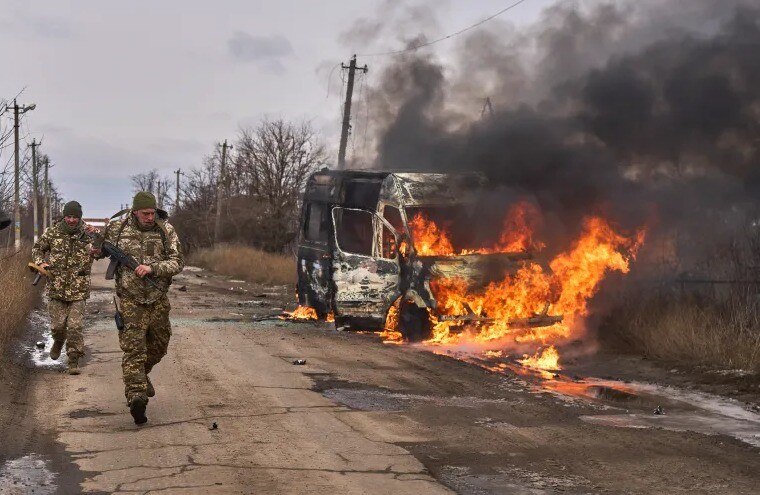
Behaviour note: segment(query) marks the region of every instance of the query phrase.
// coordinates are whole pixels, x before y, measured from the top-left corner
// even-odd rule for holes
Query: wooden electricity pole
[[[490,118],[494,116],[494,112],[492,103],[489,96],[485,100],[484,105],[481,112],[481,119],[485,119],[486,117]]]
[[[348,69],[348,76],[345,102],[344,107],[342,129],[341,136],[338,159],[338,169],[341,170],[345,169],[345,163],[347,142],[350,129],[350,118],[352,102],[352,98],[355,76],[357,69],[367,74],[368,68],[366,64],[362,67],[357,68],[356,61],[356,54],[351,59],[349,65],[341,64],[342,69]]]
[[[49,171],[49,159],[45,156],[44,163],[44,191],[43,214],[43,231],[52,225],[51,211],[50,202],[50,194]]]
[[[226,139],[223,144],[219,144],[222,148],[220,171],[217,187],[217,203],[214,234],[214,243],[218,245],[221,235],[221,216],[222,212],[224,191],[226,183],[226,166],[227,150],[232,148],[232,145],[229,146]]]
[[[38,201],[39,196],[38,183],[38,173],[37,150],[40,144],[34,138],[30,146],[32,151],[32,191],[33,213],[33,234],[34,242],[36,243],[39,237],[39,224]]]
[[[179,209],[180,193],[180,177],[182,174],[181,169],[177,169],[175,172],[176,176],[176,184],[175,199],[174,214],[176,214]]]
[[[36,108],[35,104],[19,106],[14,98],[13,107],[8,107],[4,110],[13,109],[14,115],[14,194],[14,245],[15,249],[19,249],[21,244],[21,227],[20,204],[20,140],[19,136],[20,116],[21,115]]]

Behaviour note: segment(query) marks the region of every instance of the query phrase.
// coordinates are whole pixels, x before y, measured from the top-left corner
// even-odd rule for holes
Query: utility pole
[[[220,144],[222,151],[220,169],[220,173],[217,188],[217,203],[214,234],[214,243],[218,245],[221,235],[221,216],[223,203],[224,187],[226,184],[226,164],[227,150],[232,148],[232,145],[229,146],[226,139],[223,144]]]
[[[38,201],[39,194],[38,187],[38,174],[37,149],[41,143],[36,143],[36,139],[33,139],[31,146],[32,152],[32,187],[33,191],[32,195],[33,207],[33,234],[34,242],[36,243],[39,237],[39,224]]]
[[[11,107],[14,113],[14,155],[15,153],[14,167],[14,244],[15,249],[19,250],[21,242],[21,228],[20,205],[20,142],[19,137],[20,115],[37,108],[35,104],[19,106],[15,98],[12,107],[6,105],[5,112]]]
[[[50,195],[49,172],[49,159],[46,157],[44,161],[44,191],[43,214],[43,231],[52,225],[50,202]]]
[[[159,209],[163,209],[163,204],[161,190],[161,181],[160,177],[157,181],[156,186],[156,193],[157,205]]]
[[[355,76],[357,69],[367,74],[368,68],[366,64],[362,67],[357,68],[356,61],[356,54],[351,59],[349,65],[341,64],[342,69],[348,69],[348,77],[345,102],[344,107],[342,129],[341,136],[338,159],[338,169],[341,170],[345,169],[345,163],[347,142],[350,129],[350,118],[352,102],[352,98]]]
[[[177,169],[175,172],[176,176],[176,184],[175,199],[174,214],[176,214],[179,209],[180,193],[180,177],[182,174],[181,169]]]
[[[481,114],[481,119],[485,119],[486,117],[486,112],[488,112],[488,118],[493,117],[494,112],[492,103],[490,99],[490,97],[486,97],[484,105]]]

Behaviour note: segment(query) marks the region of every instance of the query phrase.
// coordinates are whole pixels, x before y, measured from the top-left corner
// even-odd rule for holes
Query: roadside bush
[[[4,351],[10,340],[22,326],[26,318],[36,302],[39,292],[36,288],[30,287],[29,276],[26,266],[30,257],[29,249],[25,249],[15,253],[13,251],[0,249],[0,355]]]
[[[296,284],[296,268],[294,256],[270,253],[249,246],[224,244],[213,248],[203,248],[192,253],[188,259],[191,264],[206,268],[215,272],[257,283],[272,285],[281,285]]]
[[[760,300],[757,295],[748,291],[744,294],[736,293],[722,299],[692,294],[661,294],[626,298],[625,302],[610,314],[602,326],[600,334],[603,343],[619,351],[639,353],[651,358],[726,369],[740,369],[760,372]]]

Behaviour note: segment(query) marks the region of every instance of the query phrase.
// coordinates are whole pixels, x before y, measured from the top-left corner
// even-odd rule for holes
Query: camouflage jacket
[[[88,299],[90,291],[90,278],[92,262],[92,258],[89,253],[91,241],[81,226],[74,233],[70,234],[65,231],[62,220],[47,229],[35,244],[32,251],[33,261],[38,264],[46,262],[50,265],[47,286],[49,298],[65,301],[72,301]]]
[[[168,222],[157,220],[153,228],[147,231],[140,229],[134,216],[130,213],[126,219],[119,218],[111,221],[106,228],[105,239],[135,258],[141,264],[149,265],[153,271],[152,276],[158,281],[159,290],[153,287],[140,278],[131,270],[125,267],[120,267],[115,274],[117,295],[122,298],[128,298],[135,302],[142,304],[151,304],[163,297],[168,291],[172,277],[180,273],[184,267],[184,259],[179,240],[175,230]]]

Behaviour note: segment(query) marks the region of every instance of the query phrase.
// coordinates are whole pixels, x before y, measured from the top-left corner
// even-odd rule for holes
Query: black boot
[[[147,397],[139,396],[139,395],[132,398],[129,405],[131,414],[134,420],[135,424],[140,425],[146,423],[148,419],[145,413],[148,401]]]
[[[64,343],[64,341],[54,341],[54,342],[49,354],[51,359],[53,360],[57,360],[60,356]]]

